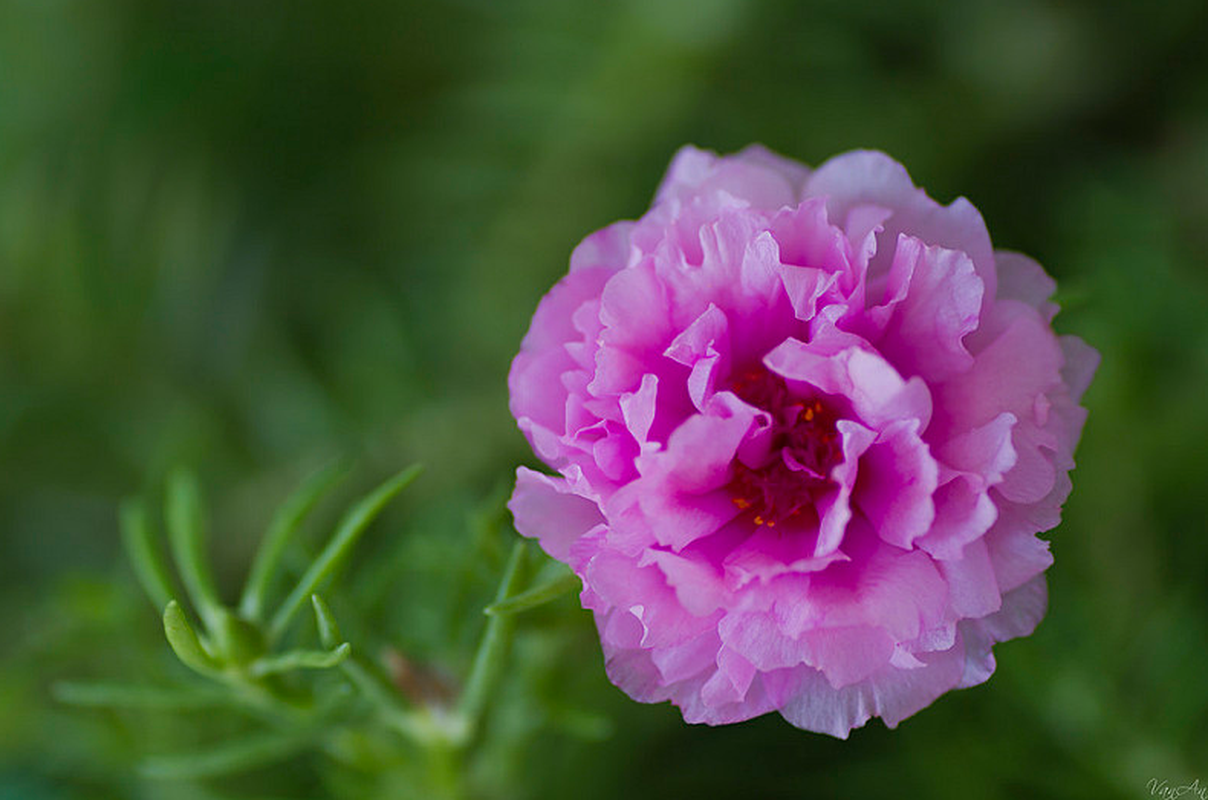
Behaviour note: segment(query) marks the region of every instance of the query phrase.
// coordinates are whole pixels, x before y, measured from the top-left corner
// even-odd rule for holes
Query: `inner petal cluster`
[[[761,367],[740,373],[732,383],[733,392],[747,403],[766,412],[769,421],[767,456],[754,467],[740,459],[733,464],[733,477],[728,487],[733,504],[756,525],[772,528],[791,519],[796,525],[814,526],[818,520],[815,502],[817,496],[834,484],[830,471],[842,460],[841,439],[836,427],[838,417],[831,404],[821,396],[801,397],[794,395],[781,377]]]

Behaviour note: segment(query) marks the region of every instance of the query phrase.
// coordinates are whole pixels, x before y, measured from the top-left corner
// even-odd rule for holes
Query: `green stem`
[[[481,720],[487,700],[501,675],[510,641],[514,620],[510,614],[491,616],[488,620],[483,635],[478,647],[470,674],[457,705],[457,710],[464,723],[464,745],[473,739]],[[520,582],[523,562],[527,546],[526,542],[520,541],[514,545],[495,597],[494,605],[500,604],[514,594]]]

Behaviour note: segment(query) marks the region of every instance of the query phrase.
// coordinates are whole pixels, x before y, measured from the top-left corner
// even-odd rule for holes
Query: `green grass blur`
[[[506,371],[539,297],[564,272],[571,247],[594,228],[643,213],[667,160],[685,141],[728,152],[755,140],[811,164],[854,146],[884,148],[938,199],[966,195],[982,210],[997,245],[1032,254],[1059,280],[1060,331],[1080,334],[1103,353],[1065,522],[1053,534],[1050,613],[1034,637],[997,647],[999,672],[987,685],[947,696],[891,733],[876,721],[845,743],[793,730],[775,716],[721,729],[685,727],[674,708],[634,705],[606,683],[589,619],[568,601],[549,609],[517,644],[519,663],[537,666],[508,682],[495,719],[516,749],[499,757],[500,784],[521,787],[517,797],[738,797],[1131,798],[1147,796],[1149,779],[1208,783],[1208,58],[1208,5],[1198,0],[1153,3],[719,0],[470,0],[272,4],[218,0],[12,0],[0,3],[0,798],[371,797],[312,756],[241,778],[174,785],[138,778],[136,758],[220,737],[223,726],[202,716],[80,710],[54,703],[48,689],[58,678],[143,678],[180,674],[119,550],[115,507],[123,495],[157,490],[171,465],[196,466],[212,503],[220,584],[232,596],[270,510],[309,469],[340,452],[358,458],[360,488],[415,460],[428,473],[379,524],[351,578],[348,601],[369,609],[377,638],[453,673],[463,670],[493,572],[471,561],[467,517],[532,457],[507,412]],[[380,797],[404,796],[382,779]]]

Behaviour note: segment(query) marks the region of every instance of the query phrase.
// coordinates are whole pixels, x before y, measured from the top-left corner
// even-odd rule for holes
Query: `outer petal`
[[[882,717],[888,727],[894,728],[903,720],[935,701],[942,694],[956,687],[963,676],[965,661],[963,644],[959,640],[951,649],[919,656],[924,666],[914,669],[903,669],[887,666],[875,675],[861,682],[838,689],[833,688],[821,673],[811,670],[803,670],[799,691],[779,711],[785,719],[796,726],[846,739],[852,728],[861,726],[873,715]]]
[[[1061,352],[1056,338],[1042,318],[1033,310],[1012,300],[999,305],[997,333],[985,325],[978,335],[991,338],[978,342],[974,363],[968,371],[952,379],[939,388],[942,406],[952,421],[956,432],[984,424],[1005,411],[1013,413],[1019,420],[1032,419],[1036,398],[1060,384]]]
[[[639,566],[637,561],[621,553],[606,548],[597,551],[580,575],[598,600],[591,604],[592,610],[626,612],[639,622],[641,632],[640,639],[633,645],[648,649],[656,649],[684,643],[711,629],[715,629],[719,615],[694,616],[678,602],[674,589],[668,584],[662,571],[655,565]]]
[[[980,213],[965,198],[958,198],[948,206],[942,206],[916,187],[904,167],[883,153],[872,151],[854,151],[830,159],[811,174],[804,191],[806,197],[827,197],[831,219],[844,219],[850,209],[860,205],[872,205],[892,210],[892,215],[885,221],[881,241],[894,242],[902,232],[918,237],[927,243],[961,251],[969,255],[986,288],[984,302],[988,303],[995,295],[996,275],[994,256],[989,236]],[[882,247],[870,266],[870,274],[881,274],[888,271],[891,248]]]
[[[958,619],[980,618],[999,610],[1002,602],[988,550],[981,539],[972,542],[964,548],[961,558],[937,562],[937,566],[943,575],[949,590],[948,602],[952,613]]]
[[[596,503],[574,493],[566,479],[551,477],[520,466],[517,471],[516,487],[508,506],[514,517],[517,529],[522,535],[537,538],[543,548],[551,557],[563,561],[568,559],[571,545],[581,536],[605,521]]]
[[[857,626],[862,625],[882,627],[898,642],[908,642],[940,624],[944,616],[949,589],[932,560],[921,551],[906,551],[882,542],[857,519],[844,542],[844,548],[851,560],[837,562],[822,572],[809,575],[808,591],[799,591],[796,596],[777,600],[775,610],[787,635],[796,636],[811,628]]]
[[[770,209],[796,204],[809,170],[802,165],[784,158],[758,145],[754,145],[734,156],[722,158],[712,152],[687,145],[676,154],[658,191],[656,201],[663,202],[673,198],[682,199],[711,192],[722,191],[747,201],[756,207]]]
[[[1026,517],[1026,510],[1014,505],[1000,503],[998,519],[985,536],[985,541],[990,553],[998,585],[1003,592],[1012,590],[1044,572],[1054,561],[1047,542],[1036,537],[1038,526]]]
[[[982,683],[990,677],[996,666],[991,648],[994,643],[1018,637],[1030,635],[1043,617],[1047,607],[1047,587],[1044,577],[1040,575],[1005,595],[1000,610],[982,619],[965,620],[960,623],[962,638],[966,648],[966,667],[958,688],[964,688]]]
[[[1061,336],[1059,340],[1063,355],[1062,378],[1069,390],[1071,402],[1078,402],[1086,390],[1100,362],[1100,354],[1076,336]]]
[[[611,271],[615,271],[630,265],[633,254],[633,249],[630,241],[634,223],[627,221],[621,221],[604,228],[586,237],[573,251],[570,260],[570,271],[575,272],[579,270],[601,268]]]
[[[833,686],[840,687],[857,682],[880,670],[888,664],[894,649],[894,641],[883,628],[868,626],[843,626],[811,629],[796,637],[787,636],[770,613],[725,616],[719,625],[722,641],[729,647],[742,655],[761,671],[807,665],[822,672]]]
[[[1056,283],[1035,260],[1023,254],[1011,251],[997,250],[995,256],[998,272],[998,298],[1019,300],[1034,308],[1040,309],[1056,290]]]
[[[563,374],[579,367],[565,346],[581,336],[574,326],[573,315],[578,308],[598,295],[611,272],[602,268],[581,269],[563,278],[541,301],[509,374],[510,408],[517,420],[528,420],[520,426],[536,445],[531,427],[538,426],[556,435],[562,435],[567,394],[560,379]]]

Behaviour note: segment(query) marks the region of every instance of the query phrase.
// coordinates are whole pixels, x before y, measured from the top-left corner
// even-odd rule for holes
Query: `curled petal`
[[[886,281],[886,298],[884,304],[871,310],[870,318],[885,317],[885,323],[875,340],[882,353],[906,374],[923,376],[931,381],[942,381],[969,368],[973,360],[962,339],[977,328],[983,293],[983,281],[976,273],[969,257],[961,251],[926,246],[920,239],[903,234],[898,237],[897,247]]]
[[[520,466],[517,471],[516,487],[508,506],[515,519],[517,530],[523,535],[538,539],[543,549],[553,558],[564,561],[568,558],[571,545],[582,535],[605,521],[596,502],[577,495],[565,479],[551,477]]]
[[[907,233],[926,242],[968,254],[986,287],[986,301],[994,296],[996,285],[995,259],[989,236],[980,213],[963,197],[943,207],[916,187],[904,167],[883,153],[872,151],[854,151],[830,159],[812,173],[804,188],[806,197],[826,197],[831,218],[842,219],[852,209],[862,205],[872,205],[892,210],[879,239],[895,242],[899,233]],[[882,248],[869,271],[887,272],[890,248]]]
[[[861,463],[859,480],[854,501],[882,539],[904,549],[912,549],[914,540],[929,532],[936,515],[933,495],[938,485],[938,466],[918,434],[919,422],[915,420],[903,420],[888,424],[874,444],[870,446]]]
[[[919,420],[921,428],[926,428],[931,416],[931,398],[926,386],[920,379],[904,380],[884,358],[861,347],[853,346],[834,352],[789,338],[763,359],[769,369],[791,382],[807,385],[827,394],[841,396],[850,402],[857,418],[867,425],[878,429],[895,420],[910,419]]]

